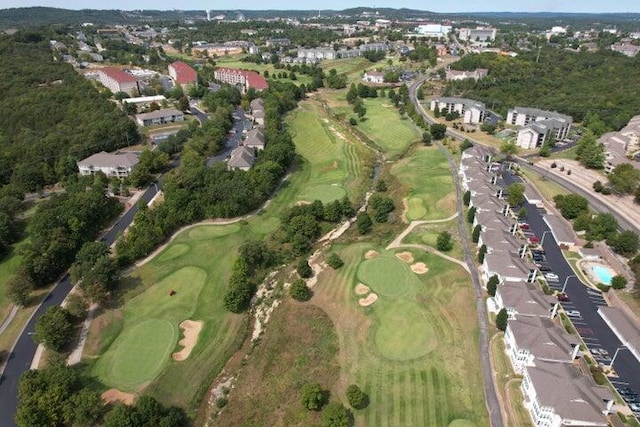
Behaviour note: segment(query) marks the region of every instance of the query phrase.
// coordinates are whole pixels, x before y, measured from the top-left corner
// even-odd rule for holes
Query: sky
[[[179,2],[172,0],[53,0],[3,0],[0,8],[39,6],[45,6],[72,9],[120,9],[124,10],[141,9],[170,10],[170,9],[197,10],[203,9],[220,10],[245,9],[249,10],[276,9],[315,9],[320,6],[324,9],[342,10],[346,8],[362,6],[367,7],[385,7],[418,9],[444,13],[467,12],[575,12],[601,13],[608,12],[631,12],[640,13],[640,1],[636,0],[533,0],[485,0],[473,2],[466,0],[403,0],[399,1],[381,0],[326,0],[319,2],[284,0],[247,0],[243,1],[231,0],[183,0]]]

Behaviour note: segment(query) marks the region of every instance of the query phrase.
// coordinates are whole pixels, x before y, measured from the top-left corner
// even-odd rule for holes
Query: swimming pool
[[[611,283],[611,280],[613,276],[611,270],[601,265],[593,265],[591,268],[593,272],[597,277],[601,283],[608,285],[612,284]]]

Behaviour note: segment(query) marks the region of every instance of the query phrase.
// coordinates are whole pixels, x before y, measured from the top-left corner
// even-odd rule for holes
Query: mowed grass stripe
[[[409,384],[407,384],[407,376],[405,371],[400,371],[398,381],[398,386],[400,390],[399,397],[399,425],[407,425],[406,421],[407,403],[407,399],[410,399],[410,395],[408,395],[407,391]]]

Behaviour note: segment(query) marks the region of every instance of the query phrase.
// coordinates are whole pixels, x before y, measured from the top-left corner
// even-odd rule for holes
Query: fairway
[[[407,221],[440,219],[448,217],[456,212],[455,190],[446,156],[436,147],[426,147],[420,146],[411,151],[407,157],[397,162],[391,169],[391,173],[397,177],[404,189],[403,194],[406,194],[406,217]]]
[[[354,411],[356,425],[389,427],[396,426],[439,426],[468,427],[489,425],[483,394],[474,292],[468,274],[460,267],[434,255],[416,250],[410,250],[415,262],[422,262],[429,268],[426,274],[414,274],[396,255],[407,250],[387,251],[364,243],[333,248],[345,262],[344,268],[324,272],[314,289],[315,295],[313,301],[329,314],[340,338],[341,384],[358,384],[369,396],[371,402],[365,410]],[[355,287],[359,282],[371,287],[371,292],[379,293],[379,299],[369,307],[359,307]],[[369,259],[364,256],[370,250],[378,250],[379,256]],[[344,393],[343,388],[331,392]]]

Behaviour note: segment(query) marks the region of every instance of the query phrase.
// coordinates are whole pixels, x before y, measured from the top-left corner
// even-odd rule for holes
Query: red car
[[[566,293],[559,293],[557,296],[557,300],[563,302],[569,302],[570,300],[570,299]]]

